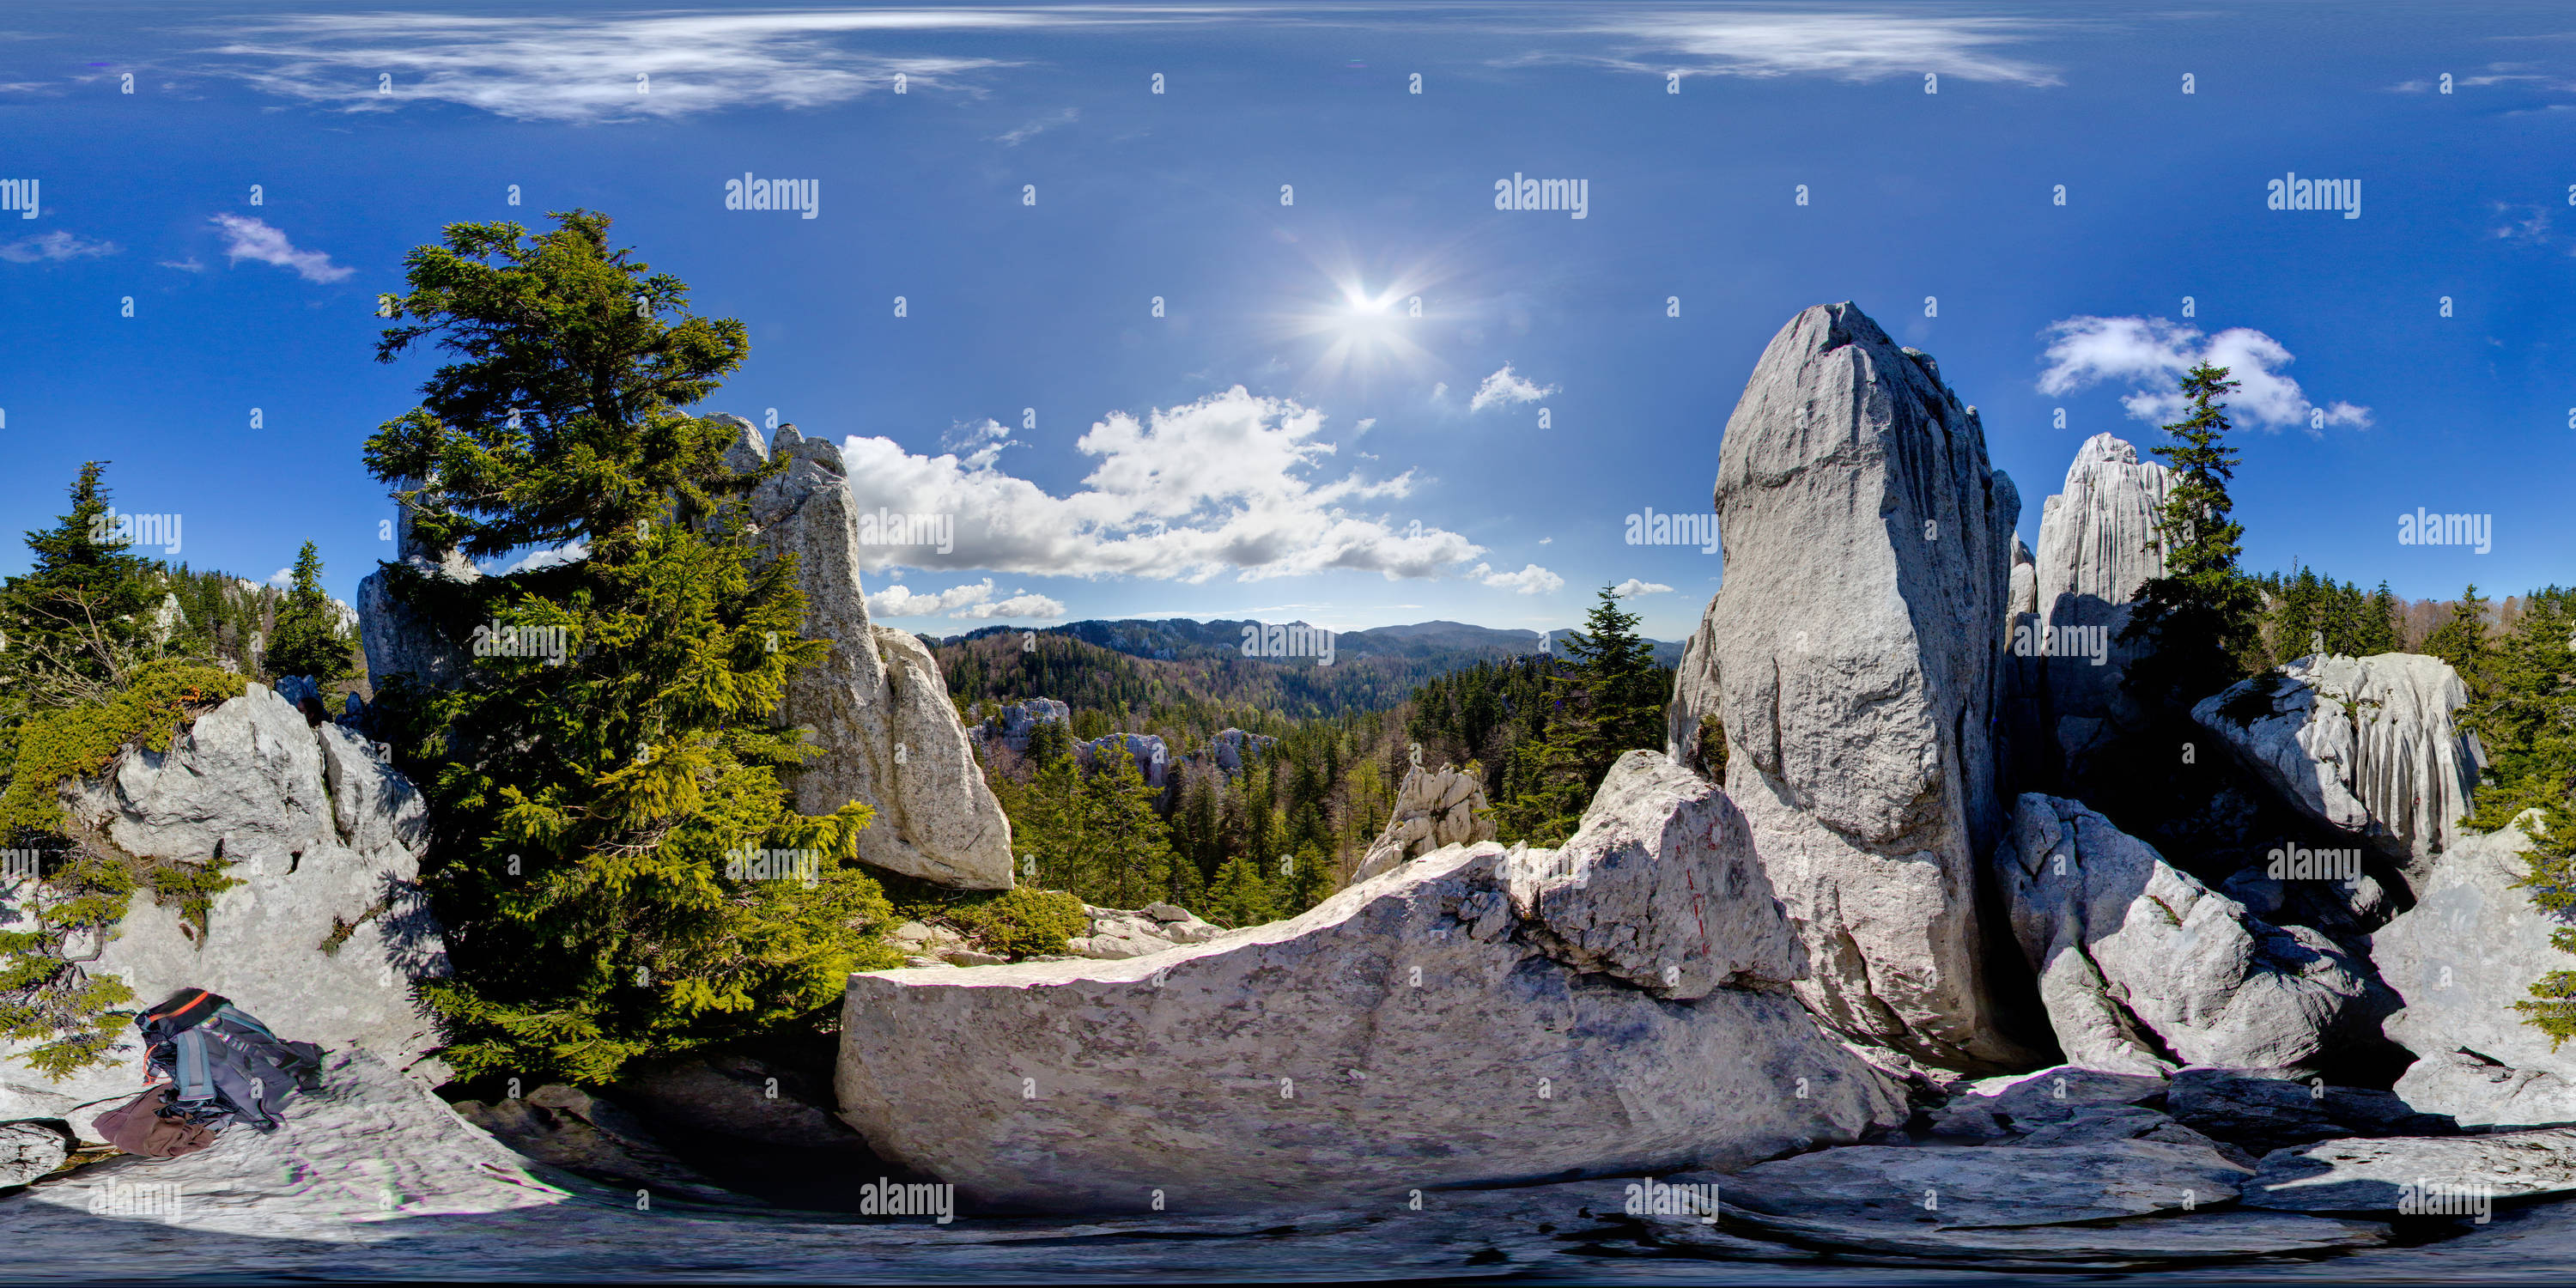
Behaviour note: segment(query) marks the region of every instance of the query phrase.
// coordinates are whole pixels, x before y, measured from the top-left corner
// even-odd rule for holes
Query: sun
[[[1417,374],[1431,365],[1432,356],[1417,338],[1425,311],[1421,293],[1400,278],[1374,287],[1355,274],[1337,277],[1327,290],[1288,313],[1284,319],[1291,338],[1317,346],[1309,377],[1332,382]]]

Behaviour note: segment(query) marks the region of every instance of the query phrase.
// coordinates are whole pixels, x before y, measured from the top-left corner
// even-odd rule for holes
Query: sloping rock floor
[[[0,1275],[14,1282],[199,1277],[270,1281],[355,1278],[591,1281],[667,1277],[707,1280],[1054,1280],[1529,1278],[1586,1281],[1748,1279],[1794,1283],[1962,1282],[2032,1272],[2147,1272],[2172,1281],[2551,1279],[2576,1271],[2576,1202],[2497,1203],[2491,1223],[2273,1211],[2215,1202],[2187,1214],[2160,1200],[2112,1207],[2137,1214],[2035,1227],[1995,1221],[1966,1194],[1895,1242],[1879,1197],[1800,1199],[1798,1184],[1837,1184],[1850,1170],[1791,1158],[1710,1181],[1720,1185],[1721,1219],[1711,1223],[1683,1203],[1670,1215],[1628,1215],[1630,1177],[1494,1190],[1393,1195],[1319,1194],[1311,1205],[1245,1217],[1152,1213],[1109,1219],[999,1217],[963,1210],[953,1223],[720,1206],[604,1185],[521,1157],[362,1053],[336,1057],[331,1084],[270,1137],[235,1130],[207,1152],[163,1163],[123,1157],[77,1167],[0,1196]],[[2056,1150],[1926,1143],[1919,1147],[1834,1150],[1860,1168],[1938,1150],[2038,1157]],[[2120,1147],[2144,1159],[2196,1147],[2139,1141]],[[2063,1199],[2077,1215],[2095,1199]]]

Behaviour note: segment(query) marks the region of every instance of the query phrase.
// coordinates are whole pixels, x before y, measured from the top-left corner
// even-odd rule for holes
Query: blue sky
[[[954,551],[891,548],[867,580],[882,619],[928,632],[1130,614],[1303,619],[1342,629],[1437,618],[1537,629],[1575,623],[1599,585],[1634,581],[1649,634],[1684,635],[1717,585],[1716,556],[1623,542],[1630,513],[1706,509],[1724,422],[1766,340],[1801,306],[1849,298],[1942,365],[2023,493],[2026,538],[2081,440],[2106,429],[2148,446],[2164,372],[2213,351],[2243,364],[2236,494],[2252,569],[2305,563],[2414,597],[2575,581],[2576,19],[2561,6],[2264,4],[2145,14],[2117,5],[645,8],[209,5],[14,5],[0,22],[0,177],[40,182],[37,218],[0,211],[1,516],[12,531],[47,523],[80,460],[104,456],[122,510],[183,515],[183,560],[263,578],[316,540],[341,598],[379,557],[388,505],[359,458],[366,434],[408,408],[434,357],[374,364],[374,297],[443,223],[599,208],[647,261],[692,283],[698,310],[748,323],[751,361],[708,406],[848,441],[861,505],[956,514]],[[2493,515],[2489,552],[2398,544],[2396,516],[2419,508]],[[2360,181],[2361,215],[2266,209],[2266,181],[2287,175]],[[1494,181],[1513,175],[1584,180],[1586,213],[1495,210]],[[725,209],[725,179],[816,180],[817,216]]]

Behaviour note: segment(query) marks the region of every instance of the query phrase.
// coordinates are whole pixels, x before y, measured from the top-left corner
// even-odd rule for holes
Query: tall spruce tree
[[[32,565],[28,573],[8,578],[0,591],[0,633],[8,643],[0,655],[0,669],[23,701],[34,707],[56,707],[79,701],[104,701],[123,688],[130,670],[149,653],[152,565],[130,551],[102,479],[106,461],[86,461],[68,490],[72,507],[51,528],[24,534]]]
[[[1632,750],[1662,747],[1670,673],[1654,664],[1651,645],[1637,633],[1638,617],[1621,609],[1612,588],[1604,586],[1588,615],[1584,632],[1567,632],[1568,661],[1555,669],[1548,698],[1551,712],[1546,732],[1517,746],[1507,776],[1515,789],[1497,810],[1499,826],[1516,839],[1551,845],[1570,836],[1582,812],[1620,754]]]
[[[420,407],[382,426],[366,446],[377,479],[424,481],[406,492],[420,538],[485,559],[532,547],[576,546],[583,558],[443,590],[391,571],[396,587],[460,638],[482,622],[558,633],[559,656],[478,657],[454,687],[428,695],[394,685],[394,706],[418,717],[404,749],[428,782],[440,828],[424,876],[449,927],[455,977],[422,988],[445,1021],[457,1070],[601,1083],[632,1058],[829,1020],[850,970],[899,962],[871,933],[891,912],[878,886],[852,862],[870,810],[854,801],[822,817],[795,813],[780,776],[808,755],[800,734],[771,724],[792,669],[819,661],[828,646],[797,635],[804,609],[791,558],[763,559],[741,498],[767,471],[736,477],[722,461],[733,431],[682,411],[710,395],[748,353],[741,322],[690,315],[687,286],[609,245],[607,216],[574,210],[535,236],[516,223],[456,224],[406,257],[408,282],[377,352],[388,363],[426,341],[455,358],[427,378]],[[758,880],[747,854],[810,850],[822,861],[817,880]]]
[[[2228,369],[2202,363],[2179,380],[2188,413],[2180,420],[2162,427],[2175,440],[2152,449],[2172,470],[2173,483],[2157,516],[2157,536],[2166,554],[2166,573],[2147,582],[2122,639],[2148,641],[2153,649],[2130,670],[2131,690],[2154,707],[2170,711],[2190,704],[2240,679],[2259,652],[2260,591],[2239,567],[2243,527],[2233,520],[2228,485],[2239,459],[2225,440],[2231,425],[2220,401],[2240,383],[2227,379]]]
[[[323,566],[314,543],[306,540],[301,547],[284,602],[277,611],[272,636],[263,659],[270,674],[277,676],[307,676],[324,688],[347,678],[352,672],[350,641],[342,634],[329,597],[318,582]]]

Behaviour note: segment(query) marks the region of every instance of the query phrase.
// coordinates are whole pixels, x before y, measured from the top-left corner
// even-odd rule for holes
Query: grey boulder
[[[399,1068],[412,1066],[439,1043],[430,1016],[413,998],[412,983],[448,973],[442,933],[417,882],[425,823],[418,795],[376,748],[335,725],[308,726],[301,712],[255,683],[181,731],[166,752],[127,751],[102,776],[67,787],[64,804],[71,819],[135,856],[207,864],[220,857],[235,885],[214,896],[202,932],[173,907],[138,891],[89,972],[122,980],[146,1006],[182,987],[203,987],[225,996],[290,1039],[366,1049]],[[140,1052],[130,1040],[112,1049],[108,1063],[54,1082],[14,1059],[24,1048],[0,1042],[0,1117],[61,1117],[86,1132],[98,1105],[140,1086]],[[0,925],[23,914],[15,900],[0,900]],[[441,1078],[433,1061],[421,1076]]]
[[[2522,854],[2531,844],[2519,827],[2459,837],[2422,882],[2420,902],[2372,935],[2369,949],[2379,972],[2403,1008],[2382,1025],[2388,1038],[2423,1058],[2402,1079],[2397,1091],[2422,1111],[2454,1115],[2462,1125],[2527,1125],[2576,1120],[2576,1047],[2556,1047],[2547,1034],[2529,1024],[2512,1003],[2530,1000],[2529,987],[2553,971],[2569,969],[2572,959],[2552,941],[2568,924],[2533,904],[2530,891],[2513,884],[2529,871]],[[2503,1070],[2502,1082],[2471,1068]]]
[[[2173,1066],[2159,1051],[2171,1051],[2189,1063],[2246,1067],[2304,1067],[2333,1052],[2371,1018],[2375,999],[2367,966],[2311,929],[2273,926],[2164,861],[2154,849],[2075,801],[2030,792],[2016,799],[2010,835],[1997,852],[1997,869],[2019,946],[2038,977],[2041,998],[2067,1060],[2087,1067],[2139,1074],[2168,1073]]]
[[[2483,756],[2474,739],[2453,718],[2467,696],[2457,672],[2439,658],[2390,652],[2362,658],[2320,654],[2299,658],[2277,670],[2244,681],[2193,706],[2193,720],[2219,736],[2234,755],[2299,812],[2343,836],[2364,840],[2404,865],[2411,879],[2421,879],[2436,857],[2460,839],[2459,824],[2478,780]]]
[[[1498,839],[1498,831],[1480,781],[1473,775],[1446,765],[1433,772],[1417,765],[1409,768],[1396,793],[1388,824],[1371,844],[1355,872],[1354,881],[1367,881],[1410,859],[1445,847]]]
[[[2038,545],[2030,563],[2031,592],[2027,607],[2017,605],[2009,642],[2018,736],[2055,749],[2047,762],[2080,777],[2089,759],[2114,737],[2139,727],[2141,714],[2125,692],[2125,674],[2145,645],[2120,642],[2145,582],[2165,571],[2156,517],[2170,489],[2170,472],[2156,461],[2141,462],[2133,445],[2105,432],[2080,445],[2059,491],[2044,501]]]
[[[1112,733],[1077,745],[1077,753],[1086,765],[1106,756],[1124,755],[1130,758],[1147,786],[1159,789],[1168,785],[1171,762],[1170,751],[1160,735],[1133,733]]]
[[[2524,1199],[2576,1192],[2576,1128],[2435,1138],[2338,1139],[2280,1150],[2267,1155],[2241,1198],[2247,1206],[2299,1211],[2406,1212],[2460,1196],[2473,1200]],[[2424,1215],[2466,1215],[2436,1207]]]
[[[1159,1193],[1191,1210],[1246,1209],[1291,1202],[1319,1187],[1398,1196],[1416,1188],[1705,1166],[1732,1166],[1900,1123],[1907,1112],[1892,1083],[1820,1031],[1779,979],[1746,979],[1690,997],[1563,959],[1565,935],[1584,924],[1553,853],[1481,844],[1444,849],[1341,891],[1301,916],[1140,958],[859,973],[849,980],[838,1082],[842,1114],[884,1158],[943,1178],[983,1201],[1043,1209],[1148,1210]],[[1687,865],[1711,925],[1733,925],[1757,943],[1785,943],[1788,933],[1755,885],[1733,894],[1715,851],[1669,843],[1621,862]],[[1694,949],[1698,926],[1671,927],[1663,881],[1602,871],[1600,850],[1583,848],[1571,886],[1598,871],[1636,918],[1636,943]],[[1517,910],[1525,893],[1544,924]]]
[[[0,1122],[0,1189],[26,1184],[55,1170],[69,1157],[73,1141],[68,1131],[57,1122],[23,1121]]]
[[[1725,1203],[1779,1216],[1826,1216],[1928,1225],[1942,1229],[2050,1225],[2184,1211],[2233,1199],[2250,1172],[2204,1146],[2124,1139],[2049,1148],[1990,1148],[1923,1146],[1861,1146],[1827,1149],[1748,1167],[1726,1178]]]
[[[2029,1063],[2029,1054],[2002,1034],[1980,957],[1979,867],[1998,830],[1992,726],[2018,493],[1988,462],[1979,418],[1942,381],[1930,356],[1900,347],[1851,303],[1806,308],[1770,341],[1724,431],[1714,496],[1727,574],[1702,623],[1710,641],[1693,686],[1713,667],[1727,748],[1726,791],[1748,820],[1755,851],[1806,946],[1811,973],[1798,992],[1825,1022],[1857,1041],[1944,1068],[1996,1069]]]

